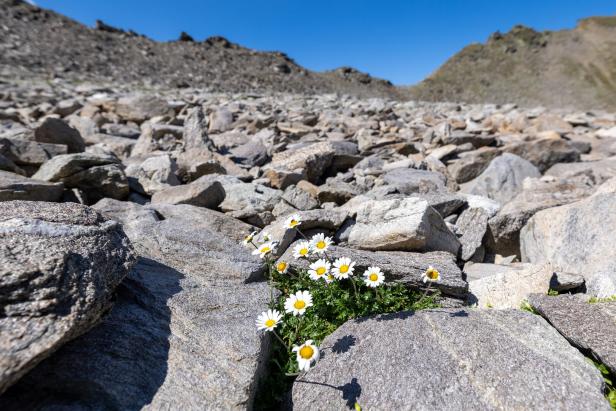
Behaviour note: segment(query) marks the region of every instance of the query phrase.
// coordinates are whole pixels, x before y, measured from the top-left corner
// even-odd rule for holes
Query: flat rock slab
[[[597,369],[540,317],[518,310],[437,309],[418,312],[403,312],[347,322],[322,342],[323,357],[312,370],[299,376],[292,389],[293,410],[334,410],[352,409],[356,401],[366,410],[390,410],[407,409],[430,410],[495,410],[528,409],[609,410],[610,406],[602,395],[603,380]]]
[[[90,208],[72,203],[61,204],[41,202],[14,201],[3,203],[0,209],[0,333],[0,393],[37,364],[65,343],[90,329],[110,306],[113,291],[126,275],[134,263],[135,257],[128,239],[117,222],[107,220]]]
[[[254,325],[255,318],[268,304],[270,293],[266,282],[245,282],[260,276],[264,264],[247,249],[225,236],[225,225],[218,234],[209,228],[207,223],[201,225],[187,206],[164,206],[157,212],[135,204],[106,200],[96,207],[125,222],[125,229],[140,256],[139,262],[120,287],[115,307],[99,326],[70,344],[40,365],[0,398],[0,409],[72,408],[77,409],[212,409],[237,410],[250,408],[269,352],[267,335],[257,332]],[[178,207],[177,213],[168,209]]]
[[[430,287],[439,289],[443,294],[459,297],[464,297],[468,289],[468,285],[462,278],[462,274],[455,262],[455,256],[446,252],[430,252],[426,253],[371,251],[359,250],[333,246],[327,252],[329,258],[334,259],[342,257],[347,257],[356,262],[355,269],[355,275],[361,276],[366,269],[371,266],[379,266],[385,274],[386,281],[392,281],[402,283],[414,288],[426,288],[426,284],[422,280],[422,276],[428,267],[432,266],[438,270],[441,275],[441,280]],[[289,262],[294,269],[308,269],[309,261],[305,259],[294,259],[293,254],[293,245],[291,245],[279,260]]]
[[[54,202],[59,201],[64,190],[64,185],[61,183],[53,183],[29,178],[13,173],[5,171],[0,171],[0,201],[22,200],[29,201],[43,201]]]
[[[590,351],[595,358],[609,368],[612,373],[616,373],[616,302],[605,302],[589,303],[586,298],[579,295],[565,295],[551,296],[535,294],[528,299],[531,306],[545,318],[566,338],[574,345],[585,351]]]

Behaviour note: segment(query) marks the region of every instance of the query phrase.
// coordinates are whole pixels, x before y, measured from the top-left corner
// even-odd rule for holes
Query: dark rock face
[[[61,199],[64,187],[62,183],[50,183],[43,181],[32,179],[16,174],[4,171],[0,171],[0,201],[22,200],[31,201],[43,201],[54,202]]]
[[[0,344],[2,348],[0,375],[0,393],[65,343],[89,330],[111,306],[112,293],[132,267],[135,257],[130,242],[117,222],[106,220],[93,210],[77,204],[60,204],[16,201],[4,203],[0,210],[0,305],[3,314],[0,320]]]
[[[85,151],[85,143],[79,132],[61,120],[52,118],[47,118],[43,123],[43,124],[36,129],[34,134],[35,140],[41,143],[59,144],[66,145],[69,153],[77,153]]]
[[[312,370],[299,376],[293,387],[293,410],[333,409],[352,409],[356,401],[365,409],[442,409],[451,407],[462,410],[527,408],[542,408],[546,403],[557,404],[565,409],[611,409],[602,394],[602,379],[598,371],[541,318],[518,310],[437,309],[384,315],[347,322],[325,339],[321,345],[324,355]]]

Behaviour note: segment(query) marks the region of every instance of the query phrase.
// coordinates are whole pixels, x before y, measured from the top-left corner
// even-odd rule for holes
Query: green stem
[[[351,282],[354,290],[355,298],[356,302],[359,303],[359,299],[356,285],[354,280],[351,276],[349,279]]]
[[[290,352],[289,347],[278,334],[275,330],[272,330],[272,331],[274,335],[282,344]]]

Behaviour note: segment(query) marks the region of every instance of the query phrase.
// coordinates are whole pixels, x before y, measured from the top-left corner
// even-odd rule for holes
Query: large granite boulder
[[[220,409],[239,410],[251,408],[256,390],[264,370],[269,350],[269,336],[255,331],[254,320],[267,304],[270,295],[267,284],[262,280],[263,264],[249,249],[241,246],[227,236],[227,225],[218,225],[218,232],[205,221],[202,225],[191,213],[167,212],[163,221],[158,213],[132,203],[106,200],[96,207],[124,222],[126,231],[140,256],[139,262],[120,287],[115,306],[101,324],[90,332],[64,347],[0,397],[0,409],[24,408],[165,409]],[[185,211],[188,206],[165,206]]]
[[[548,296],[544,294],[532,294],[528,300],[529,304],[554,327],[572,344],[585,352],[590,352],[596,360],[606,365],[612,373],[616,373],[616,301],[596,302],[588,302],[587,297],[578,294],[570,295],[565,294],[556,296]]]
[[[387,410],[410,409],[429,410],[446,409],[467,410],[544,409],[547,404],[556,409],[578,409],[609,410],[610,406],[603,396],[603,380],[597,369],[540,317],[518,310],[474,310],[438,309],[418,312],[405,312],[349,321],[320,343],[324,356],[311,371],[299,376],[292,387],[293,410],[352,409],[357,402],[365,410]]]
[[[383,179],[385,183],[396,188],[399,193],[403,194],[424,193],[444,190],[446,183],[446,179],[444,175],[440,173],[424,170],[420,170],[409,168],[397,168],[384,174]]]
[[[586,278],[587,291],[593,295],[604,297],[616,294],[616,248],[612,245],[616,244],[616,214],[613,209],[616,202],[616,193],[602,193],[574,203],[540,211],[531,218],[520,234],[520,245],[522,260],[537,264],[550,263],[564,271],[582,275]]]
[[[370,250],[411,251],[447,251],[457,255],[460,245],[458,239],[447,227],[440,214],[430,206],[427,201],[416,197],[366,202],[357,211],[356,223],[351,230],[348,243],[354,248]]]
[[[90,208],[72,203],[59,204],[42,202],[15,201],[4,203],[0,210],[0,323],[0,393],[40,362],[70,340],[89,330],[111,306],[113,292],[133,265],[135,257],[130,243],[118,222],[107,220]]]
[[[222,185],[218,181],[198,179],[198,180],[185,185],[171,186],[160,190],[155,193],[152,198],[152,203],[179,204],[186,204],[210,208],[216,208],[225,198],[225,192]]]

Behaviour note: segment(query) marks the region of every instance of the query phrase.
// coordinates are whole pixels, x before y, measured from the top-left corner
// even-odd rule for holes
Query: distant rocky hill
[[[99,21],[93,29],[52,11],[37,7],[20,0],[0,0],[0,77],[14,79],[18,77],[29,79],[35,76],[49,78],[60,77],[71,80],[104,80],[180,87],[197,87],[215,91],[238,92],[254,91],[265,92],[322,93],[336,92],[362,96],[399,97],[399,90],[388,81],[377,79],[353,69],[345,67],[322,73],[313,72],[298,65],[282,52],[259,52],[236,45],[221,37],[212,37],[204,41],[194,41],[186,32],[178,36],[178,41],[158,42],[136,33],[115,28]]]
[[[540,105],[551,107],[572,107],[580,109],[600,108],[616,110],[616,17],[591,17],[580,21],[576,28],[570,30],[538,32],[523,26],[516,26],[507,34],[494,33],[485,44],[471,44],[451,58],[431,76],[409,89],[411,98],[432,101],[460,101],[482,103],[499,103],[512,102],[527,106]]]

